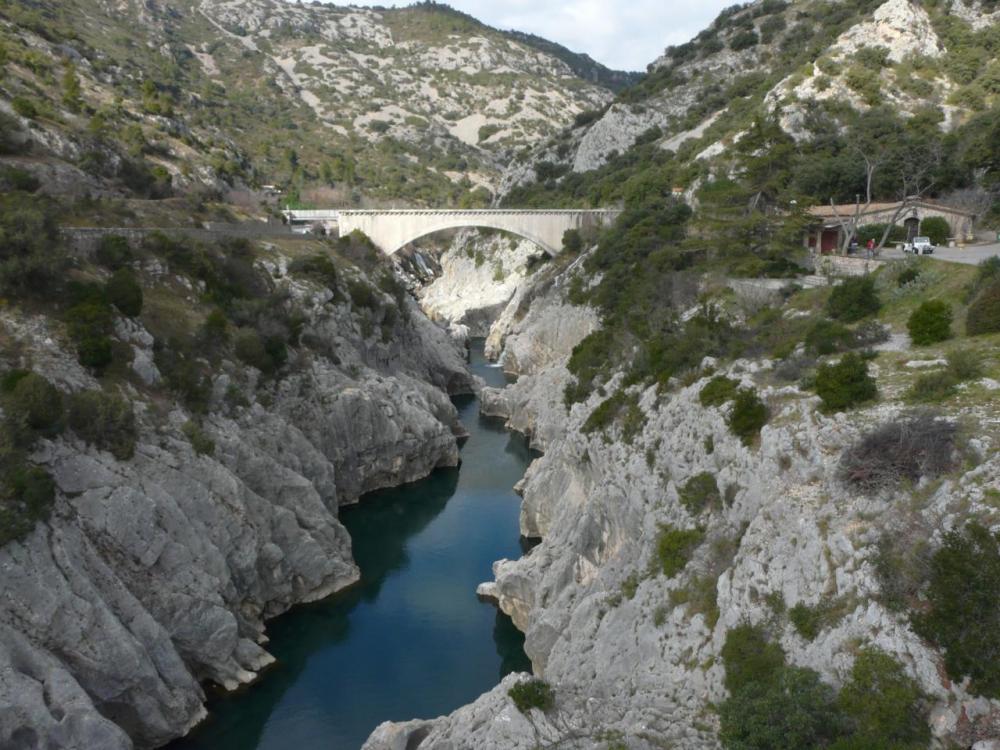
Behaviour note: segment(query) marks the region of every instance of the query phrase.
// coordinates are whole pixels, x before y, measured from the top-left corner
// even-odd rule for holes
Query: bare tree
[[[893,229],[902,217],[932,186],[929,176],[939,163],[941,158],[941,148],[938,142],[924,158],[909,157],[901,181],[898,203],[876,247],[876,252],[880,251],[885,245]],[[869,213],[873,200],[872,194],[874,180],[878,169],[889,159],[889,151],[882,149],[866,150],[856,143],[853,149],[865,163],[865,200],[862,205],[861,194],[857,194],[853,214],[847,217],[842,216],[831,198],[830,205],[842,231],[840,254],[846,254],[851,240],[858,232],[862,217]]]

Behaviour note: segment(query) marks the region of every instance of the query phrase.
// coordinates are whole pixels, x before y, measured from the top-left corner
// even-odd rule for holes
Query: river
[[[437,470],[424,481],[365,496],[358,505],[342,509],[340,518],[350,533],[362,582],[320,603],[298,607],[268,624],[269,650],[279,661],[253,686],[209,699],[209,718],[188,737],[168,746],[175,750],[357,750],[380,721],[436,717],[473,700],[511,671],[531,671],[523,649],[523,638],[507,617],[475,596],[476,584],[492,578],[492,561],[519,556],[519,499],[512,490],[532,459],[524,437],[506,432],[499,421],[479,416],[478,399],[468,395],[454,400],[470,436],[462,448],[462,467]],[[473,347],[471,369],[492,385],[504,385],[503,372],[484,361],[481,340]]]

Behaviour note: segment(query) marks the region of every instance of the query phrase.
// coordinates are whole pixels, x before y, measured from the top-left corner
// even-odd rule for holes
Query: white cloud
[[[569,0],[449,0],[450,5],[494,27],[529,32],[559,43],[574,51],[587,53],[596,60],[615,69],[641,70],[662,54],[665,47],[686,42],[707,26],[723,7],[732,4],[732,0]],[[357,4],[403,6],[411,4],[409,0],[381,0],[377,2],[361,2]]]

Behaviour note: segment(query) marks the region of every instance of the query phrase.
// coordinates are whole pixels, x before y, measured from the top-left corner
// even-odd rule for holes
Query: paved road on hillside
[[[930,256],[935,259],[968,264],[977,265],[982,261],[990,257],[1000,256],[1000,243],[995,244],[970,246],[963,248],[954,248],[944,247],[936,248],[934,254]],[[891,260],[911,257],[895,248],[885,248],[879,257],[882,260]]]

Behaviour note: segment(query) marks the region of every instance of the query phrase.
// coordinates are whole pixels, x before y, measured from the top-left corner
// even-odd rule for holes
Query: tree
[[[912,620],[917,632],[944,650],[946,667],[951,678],[957,680],[967,676],[971,678],[974,692],[991,697],[1000,697],[1000,609],[995,605],[1000,597],[1000,539],[979,523],[970,523],[965,529],[953,531],[945,535],[944,545],[933,555],[927,597],[929,611],[912,615]]]
[[[723,746],[731,750],[801,750],[805,748],[825,747],[841,734],[843,721],[836,707],[834,690],[822,682],[816,671],[795,667],[781,667],[773,680],[762,685],[748,684],[735,691],[720,707],[720,736]]]
[[[63,93],[62,100],[63,104],[72,112],[77,112],[81,111],[83,104],[81,93],[81,88],[75,64],[71,61],[67,61],[62,80]]]

